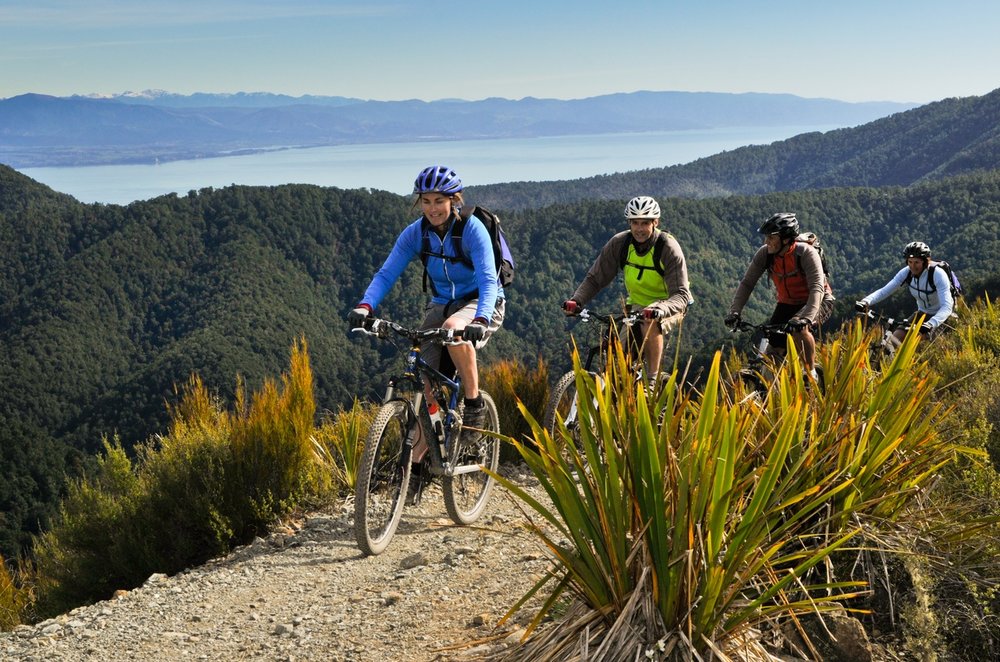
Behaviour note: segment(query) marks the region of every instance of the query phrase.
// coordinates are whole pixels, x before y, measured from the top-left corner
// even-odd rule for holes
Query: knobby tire
[[[571,371],[562,376],[553,387],[543,418],[543,426],[554,439],[558,429],[558,422],[561,418],[573,436],[574,442],[579,448],[580,437],[579,432],[579,423],[577,415],[578,409],[575,373]]]
[[[365,441],[364,453],[355,488],[355,537],[360,548],[366,555],[378,555],[387,548],[398,526],[404,506],[411,470],[410,451],[405,444],[410,419],[408,404],[397,400],[383,404],[376,416]],[[417,426],[419,421],[411,421]]]
[[[442,481],[443,497],[449,517],[457,524],[466,525],[477,521],[484,511],[492,492],[495,481],[493,477],[482,471],[474,471],[452,476],[445,476]],[[499,463],[500,439],[491,435],[481,434],[479,440],[470,444],[465,441],[465,434],[464,430],[459,433],[458,441],[453,441],[451,459],[454,465],[466,465],[477,464],[495,472]],[[486,409],[485,429],[499,433],[499,419],[496,406],[490,395],[480,390]]]

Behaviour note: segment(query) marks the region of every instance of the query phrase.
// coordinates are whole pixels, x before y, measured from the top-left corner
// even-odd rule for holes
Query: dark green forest
[[[163,430],[177,387],[195,372],[221,397],[232,398],[239,374],[251,389],[283,370],[291,344],[300,336],[308,340],[319,409],[335,410],[357,397],[375,398],[400,357],[389,347],[347,337],[345,316],[387,254],[398,232],[416,216],[409,198],[384,192],[298,185],[207,189],[123,205],[82,204],[0,165],[0,343],[0,553],[11,559],[44,524],[70,475],[84,471],[105,437],[118,436],[126,448]],[[856,298],[881,285],[901,266],[900,248],[912,239],[927,241],[937,257],[948,258],[973,294],[996,276],[1000,237],[1000,171],[984,171],[982,161],[959,156],[972,151],[968,141],[933,168],[927,153],[911,178],[889,178],[875,167],[874,150],[858,150],[861,138],[845,132],[846,145],[839,147],[844,181],[901,184],[827,189],[837,181],[807,174],[832,171],[826,151],[802,149],[798,157],[769,157],[773,167],[740,159],[710,167],[733,177],[773,179],[759,186],[781,188],[773,178],[776,159],[790,181],[819,182],[807,190],[698,199],[671,196],[644,173],[623,174],[618,196],[596,193],[587,201],[497,206],[518,261],[518,277],[510,291],[505,326],[484,352],[484,361],[510,356],[533,364],[540,355],[558,372],[567,368],[570,324],[559,309],[610,235],[624,228],[624,202],[637,193],[658,196],[664,224],[686,251],[695,303],[682,330],[681,355],[701,362],[730,339],[721,322],[734,288],[759,240],[755,227],[774,211],[796,211],[804,229],[816,231],[825,245],[841,317]],[[415,263],[378,312],[402,321],[416,322],[422,311],[421,269]],[[916,131],[902,114],[861,128],[888,134],[896,129],[910,136],[912,151],[932,151],[929,129]],[[976,100],[949,100],[911,111],[916,114],[932,107],[956,121],[989,115]],[[992,136],[977,128],[978,155],[996,143],[1000,93],[992,93]],[[766,315],[774,301],[768,285],[760,284],[746,315]],[[613,307],[623,291],[616,285],[591,306]],[[586,185],[583,180],[550,185],[554,195]],[[505,186],[511,199],[531,193],[517,183]],[[903,163],[896,152],[884,152],[880,163]],[[829,142],[828,134],[785,141]],[[893,299],[902,308],[912,304],[902,292]],[[970,173],[941,178],[928,175],[955,171]],[[483,202],[472,188],[466,200]],[[735,158],[741,150],[715,158]]]

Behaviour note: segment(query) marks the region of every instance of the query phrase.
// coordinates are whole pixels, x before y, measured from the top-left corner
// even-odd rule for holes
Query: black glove
[[[854,305],[857,312],[863,313],[868,311],[869,305],[862,301],[856,301]]]
[[[486,325],[486,321],[481,318],[475,318],[473,322],[466,326],[463,332],[463,339],[471,343],[475,343],[483,339],[487,330]]]
[[[919,332],[920,334],[926,336],[930,334],[933,330],[933,328],[929,322],[925,322],[920,325]]]
[[[578,314],[581,308],[580,304],[576,300],[568,299],[562,304],[562,308],[564,312],[568,315],[574,315]]]
[[[796,318],[792,317],[787,323],[787,327],[791,330],[796,332],[800,331],[810,325],[809,320],[800,318]]]
[[[724,323],[727,327],[731,329],[735,329],[737,325],[741,318],[740,313],[736,312],[730,312],[724,319]]]
[[[368,317],[371,313],[371,308],[366,304],[360,304],[348,314],[347,320],[349,329],[363,328]]]

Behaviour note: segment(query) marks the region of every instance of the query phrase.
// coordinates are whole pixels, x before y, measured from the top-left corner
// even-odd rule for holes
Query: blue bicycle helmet
[[[463,190],[462,181],[454,171],[447,166],[438,165],[428,167],[421,171],[414,183],[414,193],[419,194],[437,192],[447,195],[453,195]]]

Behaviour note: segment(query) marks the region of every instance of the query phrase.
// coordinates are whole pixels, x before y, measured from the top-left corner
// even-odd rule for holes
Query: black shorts
[[[795,317],[806,304],[797,304],[777,303],[768,324],[782,324]],[[833,300],[826,299],[821,303],[817,321],[810,325],[810,330],[815,334],[818,330],[820,325],[828,319],[833,307]],[[786,349],[786,333],[772,332],[768,334],[769,343],[775,348]]]

